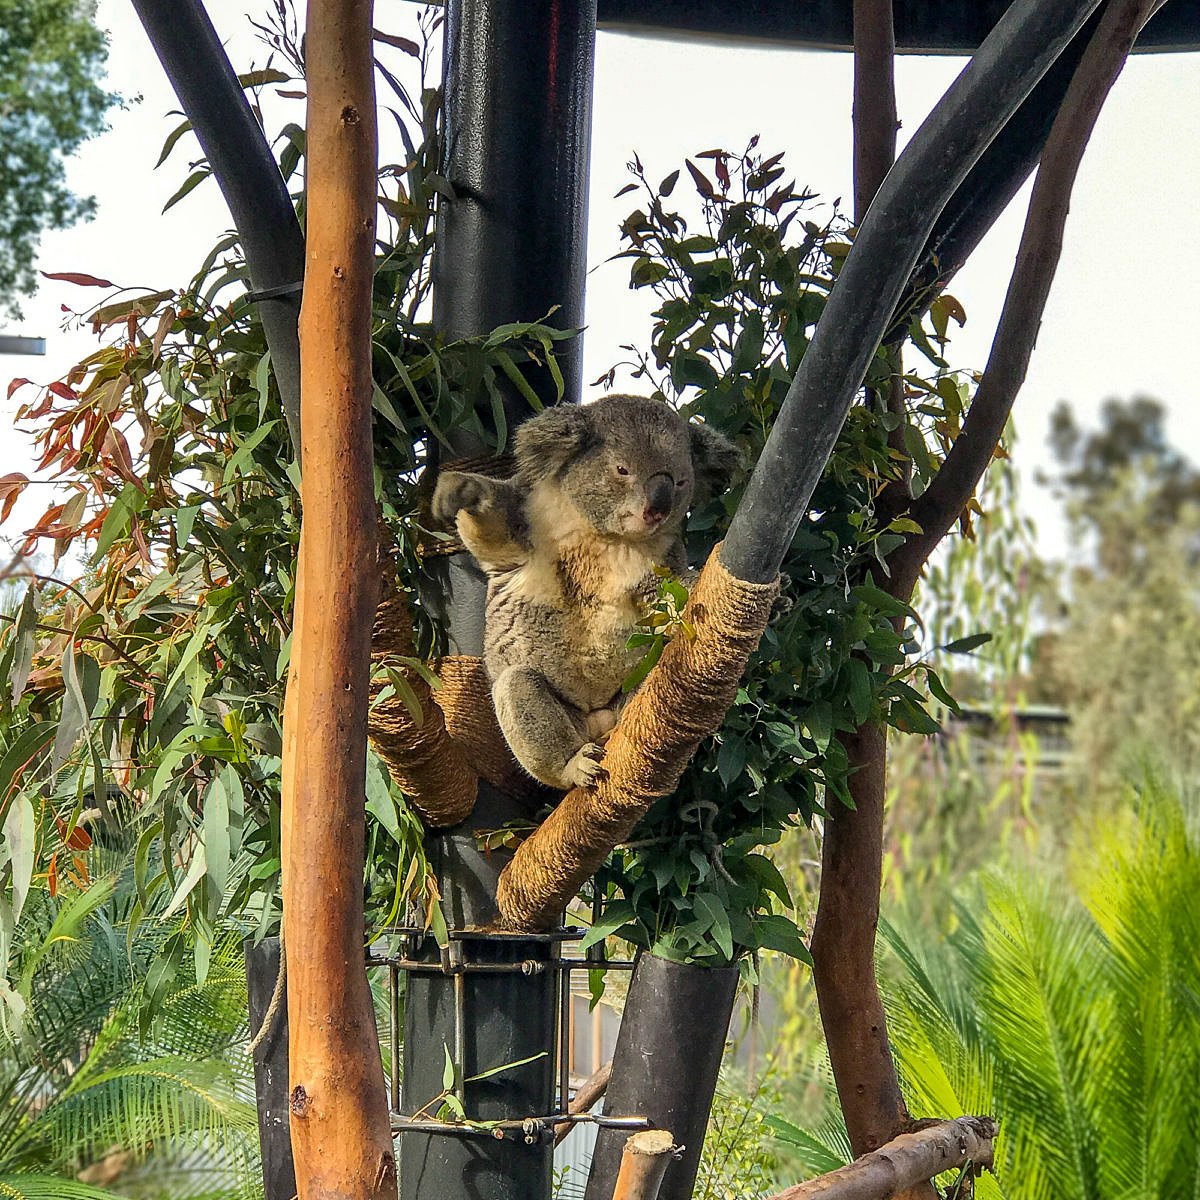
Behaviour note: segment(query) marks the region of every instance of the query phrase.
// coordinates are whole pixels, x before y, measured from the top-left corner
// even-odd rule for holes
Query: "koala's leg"
[[[549,786],[567,789],[595,784],[604,774],[599,762],[603,754],[602,747],[589,739],[581,724],[581,714],[558,697],[541,674],[529,668],[510,667],[502,672],[493,684],[493,699],[498,722],[515,757],[532,776]]]

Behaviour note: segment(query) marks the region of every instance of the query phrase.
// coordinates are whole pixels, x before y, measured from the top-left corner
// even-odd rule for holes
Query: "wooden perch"
[[[666,1171],[677,1149],[671,1134],[663,1130],[646,1130],[629,1136],[623,1151],[619,1173],[613,1194],[613,1200],[656,1200]]]
[[[975,1168],[991,1168],[993,1159],[993,1143],[999,1127],[991,1117],[965,1117],[937,1122],[913,1132],[903,1134],[874,1151],[837,1170],[789,1188],[769,1200],[886,1200],[930,1180],[943,1172],[958,1169],[970,1164]]]
[[[568,1107],[568,1112],[573,1115],[588,1113],[606,1092],[612,1074],[612,1060],[603,1065],[578,1088]],[[554,1144],[559,1146],[574,1126],[574,1122],[562,1122],[555,1126]]]
[[[502,927],[517,931],[538,931],[556,923],[567,904],[618,844],[625,840],[656,799],[670,794],[701,740],[718,729],[734,697],[749,655],[757,647],[777,593],[777,582],[749,583],[732,577],[720,562],[718,546],[710,557],[690,597],[683,619],[695,629],[695,638],[677,635],[666,647],[659,662],[627,707],[609,741],[603,763],[608,776],[592,788],[574,788],[520,848],[500,877],[497,898]]]
[[[468,764],[462,748],[448,735],[444,714],[435,701],[430,685],[421,675],[397,661],[416,656],[411,615],[407,599],[396,580],[394,565],[386,556],[381,565],[381,591],[372,634],[371,659],[378,666],[391,662],[405,677],[420,709],[421,721],[416,721],[399,693],[373,703],[368,716],[368,737],[390,774],[429,828],[452,827],[470,814],[476,800],[478,777]]]

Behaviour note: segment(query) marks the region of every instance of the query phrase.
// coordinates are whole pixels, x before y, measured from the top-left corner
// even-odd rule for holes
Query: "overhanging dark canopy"
[[[696,36],[724,41],[740,39],[847,50],[852,48],[852,0],[598,0],[598,23],[602,29],[667,36]],[[902,53],[972,54],[1008,7],[1008,0],[895,0],[896,49]],[[1136,51],[1200,50],[1200,0],[1173,0],[1152,20],[1138,39]]]

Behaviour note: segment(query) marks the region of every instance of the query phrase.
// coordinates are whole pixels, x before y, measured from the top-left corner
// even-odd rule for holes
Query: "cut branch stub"
[[[767,624],[779,582],[753,583],[736,578],[720,563],[718,546],[710,557],[690,597],[683,617],[696,630],[694,639],[679,634],[666,647],[660,661],[628,705],[610,739],[603,763],[608,777],[592,788],[572,790],[518,851],[501,876],[497,894],[501,926],[515,931],[536,931],[550,926],[585,882],[659,798],[670,794],[702,739],[716,731],[735,696],[740,677]]]

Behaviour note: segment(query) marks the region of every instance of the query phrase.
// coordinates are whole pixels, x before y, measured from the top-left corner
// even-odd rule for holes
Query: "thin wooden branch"
[[[998,132],[1101,0],[1013,0],[966,68],[916,132],[881,187],[856,236],[731,523],[720,557],[732,576],[749,582],[773,579],[806,510],[869,365],[940,211]]]
[[[302,435],[304,446],[303,505],[292,654],[285,701],[282,780],[283,902],[288,944],[289,1092],[292,1140],[299,1194],[307,1200],[395,1200],[395,1163],[373,1005],[365,970],[363,891],[365,840],[364,798],[371,633],[378,593],[372,450],[371,299],[374,267],[377,151],[370,0],[311,0],[308,12],[308,232],[305,290],[301,315]]]
[[[991,1117],[967,1117],[933,1123],[913,1132],[903,1134],[876,1150],[839,1169],[785,1190],[769,1200],[885,1200],[929,1181],[940,1173],[965,1167],[986,1168],[991,1167],[997,1124]]]
[[[892,0],[853,0],[854,65],[853,105],[855,221],[861,223],[881,183],[894,162],[898,124],[894,82],[895,43]]]
[[[819,903],[811,946],[814,978],[823,1028],[845,1123],[856,1155],[872,1150],[894,1137],[909,1121],[890,1050],[886,1019],[875,973],[875,945],[882,877],[883,810],[886,744],[884,727],[872,722],[841,737],[850,768],[849,783],[854,807],[838,809],[825,823]],[[890,164],[882,159],[883,152],[894,153],[894,63],[881,61],[882,49],[893,45],[891,3],[857,1],[855,7],[855,163],[869,163],[876,183],[882,180]],[[880,120],[870,121],[871,104],[892,116],[892,141],[887,147],[881,142]],[[897,376],[889,390],[889,407],[903,403],[902,384]],[[858,190],[855,201],[864,212],[871,198]]]
[[[676,1149],[672,1135],[664,1130],[646,1130],[629,1136],[623,1151],[620,1169],[613,1194],[613,1200],[656,1200],[666,1171],[671,1162]]]
[[[907,601],[928,556],[962,513],[995,451],[1024,380],[1062,250],[1064,228],[1079,166],[1104,102],[1124,65],[1138,32],[1163,0],[1110,0],[1068,89],[1043,151],[1010,284],[987,365],[960,433],[930,486],[909,510],[923,533],[911,536],[890,556],[890,591]]]
[[[568,1107],[568,1113],[576,1115],[589,1112],[606,1093],[612,1072],[612,1060],[604,1064],[578,1088]],[[555,1126],[554,1145],[559,1145],[574,1127],[574,1122],[562,1122]]]

